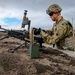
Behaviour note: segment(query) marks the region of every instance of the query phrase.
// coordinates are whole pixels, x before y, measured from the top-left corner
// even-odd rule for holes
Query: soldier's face
[[[56,21],[58,15],[56,14],[58,13],[53,13],[51,16],[50,14],[50,18],[54,21]]]

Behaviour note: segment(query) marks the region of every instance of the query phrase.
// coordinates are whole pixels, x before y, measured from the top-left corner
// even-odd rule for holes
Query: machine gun
[[[27,15],[27,10],[25,10],[23,19],[22,24],[22,26],[20,27],[25,28],[25,25],[28,25],[28,30],[23,29],[25,30],[9,30],[1,27],[1,26],[0,24],[0,29],[2,29],[7,32],[7,36],[9,37],[13,37],[24,41],[26,42],[22,44],[17,47],[13,50],[10,52],[16,52],[14,51],[18,50],[18,48],[19,48],[23,45],[25,44],[25,47],[28,47],[29,53],[31,58],[34,57],[38,57],[38,52],[40,47],[42,47],[43,39],[42,40],[41,36],[38,36],[34,35],[34,28],[31,28],[31,32],[30,29],[30,24],[31,22],[26,15]],[[5,38],[3,38],[4,39],[8,37],[5,36]],[[0,40],[2,40],[2,37],[1,39]]]
[[[29,33],[28,31],[24,30],[23,31],[19,31],[19,30],[7,30],[7,29],[3,28],[0,26],[0,29],[2,29],[5,30],[7,32],[7,35],[8,37],[13,37],[25,41],[25,46],[28,43],[33,41],[33,43],[39,43],[40,47],[42,47],[42,43],[43,43],[43,41],[42,38],[39,36],[34,35],[34,28],[32,28],[31,33]],[[4,39],[7,38],[6,36]],[[1,38],[2,39],[2,38]],[[33,40],[34,40],[34,41]]]
[[[1,27],[0,25],[0,29],[3,29],[7,32],[8,37],[12,37],[25,41],[23,44],[21,44],[17,47],[13,49],[8,50],[8,51],[13,53],[18,50],[21,46],[26,45],[24,46],[29,49],[28,50],[27,52],[29,53],[30,58],[37,57],[39,56],[39,50],[42,46],[43,41],[41,37],[34,35],[34,28],[31,29],[31,33],[27,32],[29,31],[24,31],[20,32],[22,31],[11,30],[7,30],[3,28],[1,28]],[[5,38],[7,38],[6,36]]]

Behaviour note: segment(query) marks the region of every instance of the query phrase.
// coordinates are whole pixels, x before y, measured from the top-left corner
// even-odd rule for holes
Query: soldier
[[[53,25],[52,30],[43,31],[42,29],[40,33],[45,43],[52,44],[57,46],[57,48],[62,49],[67,49],[74,50],[73,41],[73,28],[71,23],[63,18],[61,15],[62,8],[58,5],[57,4],[54,4],[50,5],[46,11],[46,12],[50,17],[54,22],[55,20],[55,23]]]

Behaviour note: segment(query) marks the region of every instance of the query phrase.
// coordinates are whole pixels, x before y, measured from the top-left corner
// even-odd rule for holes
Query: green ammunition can
[[[28,50],[30,58],[35,58],[39,57],[39,51],[40,47],[38,43],[30,43],[29,46],[29,52]]]

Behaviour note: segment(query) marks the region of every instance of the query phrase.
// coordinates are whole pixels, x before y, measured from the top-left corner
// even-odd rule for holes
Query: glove
[[[37,29],[38,28],[34,28],[34,35],[39,35],[41,31],[41,28]]]

